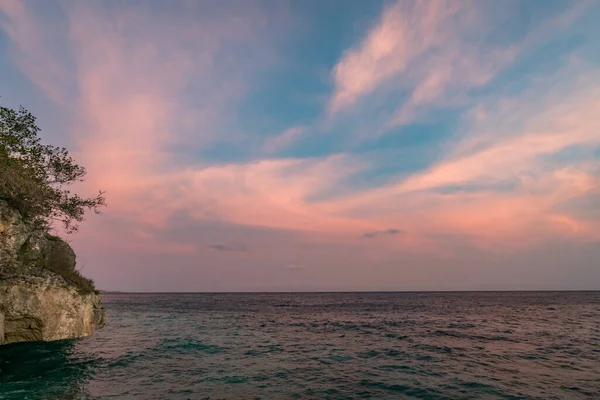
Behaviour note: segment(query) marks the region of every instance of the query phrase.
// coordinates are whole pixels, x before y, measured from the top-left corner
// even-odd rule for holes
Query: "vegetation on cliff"
[[[101,191],[95,197],[83,198],[66,188],[73,183],[82,181],[87,171],[75,163],[65,148],[42,144],[38,134],[40,130],[35,122],[35,117],[22,107],[18,110],[0,107],[0,199],[7,201],[9,205],[17,209],[28,222],[42,228],[47,228],[54,220],[62,223],[67,233],[71,233],[77,230],[77,222],[81,222],[86,211],[91,209],[97,212],[99,207],[106,203]]]
[[[35,235],[30,236],[19,249],[18,255],[18,259],[21,263],[30,265],[36,269],[43,269],[60,275],[64,280],[73,285],[83,294],[95,292],[95,287],[92,280],[83,276],[77,268],[75,254],[69,244],[59,237],[45,232],[40,232]]]
[[[102,192],[93,197],[82,197],[68,189],[70,185],[83,180],[87,170],[75,163],[65,148],[43,144],[38,136],[40,130],[33,115],[23,108],[16,110],[0,106],[0,201],[18,212],[29,234],[18,249],[17,259],[24,265],[38,267],[55,273],[76,286],[83,292],[90,292],[94,290],[93,282],[85,277],[76,269],[74,253],[68,244],[57,236],[49,235],[49,229],[58,222],[67,234],[75,233],[87,210],[91,210],[97,213],[99,208],[105,205],[105,199]]]

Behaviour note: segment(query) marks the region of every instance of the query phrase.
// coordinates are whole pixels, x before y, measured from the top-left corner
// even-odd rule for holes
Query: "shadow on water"
[[[15,399],[40,399],[44,400],[65,399],[89,399],[93,398],[85,391],[85,385],[93,373],[93,368],[98,361],[92,357],[76,352],[76,340],[64,340],[54,342],[22,343],[0,346],[0,398],[4,400]]]

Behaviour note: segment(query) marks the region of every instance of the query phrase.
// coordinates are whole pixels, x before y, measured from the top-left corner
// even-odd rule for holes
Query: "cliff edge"
[[[34,230],[24,221],[20,213],[11,207],[4,201],[0,199],[0,344],[5,344],[28,341],[48,341],[88,336],[105,325],[106,317],[100,298],[91,281],[81,275],[76,269],[76,257],[70,246],[61,239],[44,231]]]

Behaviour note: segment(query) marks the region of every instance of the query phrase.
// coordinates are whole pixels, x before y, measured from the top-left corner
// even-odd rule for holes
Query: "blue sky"
[[[151,291],[313,290],[592,289],[600,287],[600,221],[598,216],[600,157],[600,5],[594,1],[211,1],[88,1],[5,1],[0,4],[0,95],[4,106],[25,106],[37,116],[45,142],[67,146],[88,170],[86,182],[78,188],[83,194],[106,189],[109,207],[99,216],[90,216],[72,241],[84,272],[105,289]]]

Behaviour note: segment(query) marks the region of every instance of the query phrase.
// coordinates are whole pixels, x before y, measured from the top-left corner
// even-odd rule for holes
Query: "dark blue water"
[[[343,399],[497,399],[537,398],[576,399],[600,398],[600,292],[561,292],[555,293],[354,293],[306,294],[120,294],[103,296],[109,315],[109,325],[91,338],[51,343],[14,345],[0,348],[0,399],[288,399],[292,398]]]

